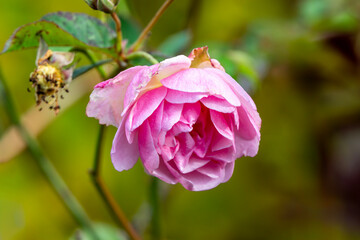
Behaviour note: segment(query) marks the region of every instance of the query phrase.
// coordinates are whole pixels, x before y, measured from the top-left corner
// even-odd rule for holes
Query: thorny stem
[[[126,56],[127,60],[129,60],[139,58],[143,58],[147,60],[148,61],[153,64],[157,64],[159,63],[153,56],[146,52],[142,51],[139,51],[131,53],[130,54]]]
[[[90,172],[91,177],[93,182],[113,217],[118,224],[122,225],[130,237],[134,240],[139,240],[141,239],[127,218],[122,210],[119,206],[109,190],[104,183],[100,175],[100,164],[101,150],[102,146],[105,127],[101,124],[99,131],[98,139],[97,140],[95,156],[93,168]]]
[[[18,128],[21,135],[28,147],[31,154],[44,175],[48,181],[50,185],[60,198],[67,209],[79,225],[90,235],[92,239],[99,239],[92,225],[91,221],[84,210],[80,204],[69,189],[64,181],[49,160],[45,155],[37,141],[29,134],[26,128],[22,125],[19,117],[16,112],[15,107],[10,95],[4,79],[0,71],[0,96],[4,103],[10,119],[14,125]]]
[[[144,40],[147,36],[148,34],[159,19],[160,17],[168,7],[174,0],[166,0],[148,24],[142,32],[136,41],[130,48],[128,52],[130,53],[135,51],[139,49]]]

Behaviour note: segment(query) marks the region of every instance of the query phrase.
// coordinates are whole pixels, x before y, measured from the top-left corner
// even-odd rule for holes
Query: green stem
[[[153,56],[146,52],[142,51],[139,51],[131,53],[126,57],[128,61],[129,60],[139,58],[143,58],[150,62],[152,64],[157,64],[159,63]]]
[[[98,136],[96,144],[94,159],[92,174],[97,176],[99,174],[100,170],[100,161],[102,145],[103,141],[102,142],[104,135],[105,127],[104,125],[100,125]]]
[[[111,13],[111,16],[115,23],[117,36],[117,40],[115,44],[115,48],[117,53],[121,54],[122,48],[122,37],[121,22],[116,12],[115,11]]]
[[[95,57],[93,52],[80,48],[74,48],[70,51],[77,52],[79,52],[84,54],[92,64],[96,64],[97,62],[97,61],[96,57]],[[106,78],[106,74],[105,71],[102,66],[97,66],[96,68],[101,77],[104,79]]]
[[[138,38],[135,42],[130,48],[128,52],[130,53],[135,51],[139,49],[144,41],[148,35],[148,34],[159,19],[160,17],[168,7],[174,0],[166,0],[164,3],[156,13],[155,15],[144,29]]]
[[[65,206],[76,221],[93,239],[99,239],[95,231],[89,218],[84,210],[80,204],[71,192],[65,183],[52,164],[45,155],[37,141],[31,136],[26,129],[22,124],[18,115],[16,112],[15,107],[10,95],[9,96],[9,91],[5,81],[0,71],[0,95],[5,105],[6,111],[8,112],[10,119],[14,125],[18,128],[20,133],[28,147],[31,154],[52,188],[53,188],[60,198]]]
[[[152,239],[156,240],[160,240],[162,236],[161,235],[160,213],[159,194],[159,181],[156,177],[151,177],[150,191],[149,195],[149,199],[151,207],[151,221]]]
[[[96,146],[94,158],[93,168],[89,172],[94,185],[103,200],[115,222],[122,226],[128,234],[133,240],[141,240],[141,239],[126,216],[105,184],[100,174],[101,164],[101,153],[103,142],[105,127],[104,125],[100,125]],[[109,77],[112,77],[118,73],[122,69],[115,69],[113,73],[111,73]],[[107,79],[104,75],[103,80]],[[93,60],[96,62],[96,59]]]
[[[104,183],[100,175],[100,162],[101,152],[105,127],[101,124],[99,131],[98,139],[97,139],[95,155],[93,168],[90,172],[90,175],[96,188],[110,212],[116,223],[123,227],[130,237],[134,240],[139,240],[141,239],[126,216],[123,211],[120,207],[116,202],[116,201],[109,190]]]

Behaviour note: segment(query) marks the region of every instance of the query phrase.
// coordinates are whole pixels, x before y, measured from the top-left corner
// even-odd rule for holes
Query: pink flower
[[[220,184],[229,180],[233,172],[235,160],[243,156],[254,156],[258,153],[261,120],[252,99],[232,77],[225,73],[224,69],[216,59],[210,59],[206,47],[193,50],[189,57],[181,55],[163,61],[159,64],[151,66],[136,66],[122,72],[115,77],[97,85],[91,95],[87,110],[87,116],[98,118],[101,124],[112,125],[119,127],[112,144],[111,156],[114,167],[119,171],[127,170],[133,167],[139,157],[148,173],[170,184],[180,183],[188,190],[199,191],[213,188]]]

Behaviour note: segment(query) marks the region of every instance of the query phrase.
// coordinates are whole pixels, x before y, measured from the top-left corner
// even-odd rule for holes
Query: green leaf
[[[116,33],[110,28],[99,20],[86,14],[65,12],[59,12],[46,15],[39,21],[22,26],[15,31],[6,43],[2,53],[36,47],[38,46],[40,35],[46,41],[49,46],[68,46],[91,49],[95,51],[100,51],[109,55],[115,55],[112,48],[116,38]]]
[[[99,20],[95,18],[85,14],[80,13],[62,12],[58,12],[45,15],[42,19],[57,24],[61,28],[72,35],[79,40],[91,46],[102,48],[110,48],[115,44],[116,33],[112,30],[106,25]]]
[[[177,54],[181,52],[186,49],[186,48],[189,44],[191,40],[191,36],[189,32],[190,31],[182,31],[172,35],[168,38],[160,45],[159,50],[166,55],[172,56]]]

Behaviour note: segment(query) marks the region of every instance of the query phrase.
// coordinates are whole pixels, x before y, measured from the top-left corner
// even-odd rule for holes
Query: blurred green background
[[[187,55],[193,47],[208,45],[211,57],[218,59],[229,73],[240,82],[253,97],[262,119],[261,139],[259,154],[254,158],[244,158],[237,160],[234,173],[230,181],[206,192],[192,192],[184,190],[180,185],[170,186],[163,184],[162,225],[166,239],[191,239],[302,240],[306,239],[327,240],[360,239],[360,2],[356,0],[299,0],[295,1],[279,0],[270,1],[262,0],[197,0],[176,0],[165,13],[153,30],[147,46],[156,55],[160,50],[168,55],[181,53]],[[0,164],[0,240],[67,239],[74,233],[77,226],[45,180],[28,152],[24,151],[11,160]],[[90,180],[88,172],[92,165],[98,125],[97,120],[85,117],[85,109],[88,99],[88,94],[63,112],[37,137],[46,153],[94,221],[115,225]],[[119,173],[114,170],[109,157],[112,139],[116,130],[113,126],[106,129],[106,143],[102,158],[103,162],[102,175],[119,203],[130,218],[135,217],[140,228],[145,227],[144,210],[148,197],[149,178],[139,163],[132,170]],[[46,1],[2,0],[0,11],[0,45],[2,46],[17,27],[37,20],[49,12],[62,11],[82,12],[101,18],[100,13],[92,10],[81,0]],[[0,64],[19,112],[23,113],[34,105],[34,95],[27,92],[29,74],[34,70],[36,49],[0,55]],[[141,30],[160,6],[163,1],[128,0],[128,6],[121,0],[119,10],[123,16],[135,16],[134,20]],[[11,124],[0,102],[0,138]],[[178,40],[180,47],[176,48]]]

